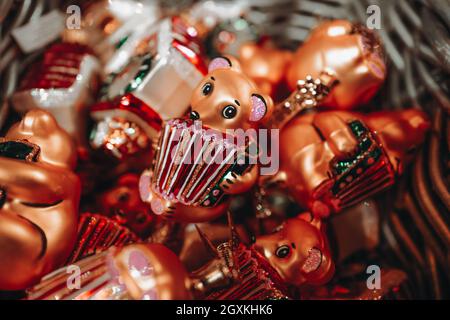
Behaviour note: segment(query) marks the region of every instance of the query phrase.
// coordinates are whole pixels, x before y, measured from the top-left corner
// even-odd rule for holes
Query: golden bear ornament
[[[342,111],[331,111],[305,114],[292,119],[280,132],[280,169],[275,176],[265,177],[259,182],[267,187],[273,183],[285,185],[300,205],[310,210],[313,214],[324,217],[353,205],[366,198],[391,186],[402,172],[404,166],[410,159],[415,148],[421,144],[429,127],[428,117],[422,112],[413,108],[400,111],[386,111],[369,114],[364,114]]]
[[[77,235],[78,208],[80,195],[80,181],[73,171],[76,160],[76,148],[69,135],[59,127],[52,115],[43,110],[32,110],[25,115],[22,121],[12,127],[4,138],[0,138],[0,290],[21,290],[37,281],[41,276],[64,264],[72,249]]]
[[[143,201],[148,202],[155,214],[182,221],[193,222],[209,221],[223,214],[228,204],[227,195],[242,193],[250,189],[256,181],[258,176],[256,140],[252,138],[261,122],[270,116],[273,105],[271,98],[261,93],[253,82],[241,70],[238,62],[232,57],[219,57],[211,61],[208,72],[192,95],[190,119],[176,119],[168,121],[162,130],[152,168],[144,172],[140,180],[140,193]]]

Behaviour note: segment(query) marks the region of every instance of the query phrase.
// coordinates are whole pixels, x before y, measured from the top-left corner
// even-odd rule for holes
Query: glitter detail
[[[165,125],[159,140],[157,151],[152,168],[151,188],[162,198],[175,202],[179,202],[185,205],[212,207],[218,204],[225,195],[220,184],[230,171],[240,176],[254,164],[244,160],[249,150],[254,150],[247,145],[255,142],[246,141],[244,146],[240,146],[231,141],[227,141],[227,134],[216,131],[206,127],[200,128],[191,120],[174,120]]]
[[[161,199],[153,199],[151,202],[151,208],[153,213],[157,215],[160,215],[164,213],[164,206]]]
[[[210,73],[217,69],[227,69],[231,67],[229,60],[223,57],[219,57],[212,60],[208,67],[208,72]]]
[[[120,159],[134,154],[146,148],[150,145],[150,140],[144,131],[136,123],[117,117],[107,118],[98,122],[92,132],[91,139],[91,146],[95,149],[102,148],[109,152],[114,156]]]
[[[116,222],[108,218],[97,214],[85,213],[81,215],[78,230],[78,235],[76,244],[70,258],[68,259],[68,263],[72,263],[79,260],[84,257],[103,251],[112,246],[118,246],[137,241],[137,236],[127,228],[120,225]]]
[[[251,99],[252,103],[250,118],[249,120],[255,122],[260,121],[265,115],[267,110],[266,105],[262,98],[260,96],[256,95],[252,95]]]
[[[299,113],[305,110],[317,107],[328,95],[331,90],[338,82],[330,72],[325,71],[320,74],[320,78],[314,79],[309,75],[303,80],[298,80],[297,85],[297,90],[292,93],[285,101],[276,107],[274,112],[271,117],[269,127],[274,128],[281,128]]]
[[[309,273],[317,270],[320,266],[322,262],[322,253],[319,249],[315,248],[311,248],[309,251],[308,256],[304,263],[302,267],[302,271],[306,273]]]

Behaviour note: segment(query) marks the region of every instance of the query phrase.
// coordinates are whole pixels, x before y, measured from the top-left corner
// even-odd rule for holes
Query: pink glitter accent
[[[164,207],[161,199],[155,199],[151,201],[151,208],[154,214],[159,215],[163,214],[164,210]]]
[[[307,258],[302,267],[302,271],[306,273],[309,273],[317,270],[320,266],[322,262],[322,253],[319,249],[315,248],[312,248],[309,250],[309,254]]]
[[[252,105],[250,117],[250,121],[256,122],[260,120],[265,116],[266,112],[266,105],[262,99],[256,95],[251,96]]]
[[[370,69],[374,72],[375,75],[380,78],[384,78],[385,74],[385,72],[381,67],[380,69],[379,64],[372,62],[369,61],[368,65]]]
[[[210,63],[208,67],[208,72],[210,73],[217,69],[227,69],[231,67],[229,61],[226,59],[222,57],[218,57],[218,58],[213,59]]]
[[[130,253],[130,254],[128,258],[128,266],[130,271],[134,270],[136,272],[135,273],[131,275],[141,276],[149,276],[153,275],[153,271],[154,271],[152,266],[145,255],[140,251],[136,250],[135,250]]]
[[[150,195],[150,176],[148,173],[144,173],[140,176],[139,185],[139,189],[141,200],[144,202],[148,201],[148,199]]]

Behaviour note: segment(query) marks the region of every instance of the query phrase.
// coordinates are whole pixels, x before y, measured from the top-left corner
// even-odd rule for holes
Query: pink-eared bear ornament
[[[245,192],[254,184],[258,176],[258,168],[256,164],[258,147],[256,139],[238,139],[250,131],[258,128],[261,122],[270,116],[273,105],[270,97],[260,93],[255,84],[242,72],[238,63],[234,58],[220,57],[211,61],[208,73],[194,91],[190,102],[191,108],[190,119],[175,119],[167,122],[162,130],[152,168],[141,175],[140,190],[143,201],[148,202],[155,214],[182,221],[199,222],[211,220],[222,214],[228,205],[227,196]]]

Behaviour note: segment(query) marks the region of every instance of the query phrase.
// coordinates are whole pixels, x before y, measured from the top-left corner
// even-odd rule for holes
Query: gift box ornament
[[[63,33],[63,38],[65,42],[77,43],[86,45],[92,49],[99,58],[104,68],[104,74],[119,71],[135,53],[140,43],[154,27],[161,15],[160,9],[157,4],[151,1],[114,0],[110,1],[103,0],[101,1],[90,1],[83,5],[81,10],[82,16],[80,28],[65,29]]]
[[[149,47],[145,50],[146,54],[132,58],[128,64],[120,72],[110,74],[101,89],[101,95],[100,102],[91,107],[90,114],[95,123],[91,133],[91,146],[95,149],[101,149],[121,159],[150,147],[151,140],[156,137],[161,127],[163,120],[183,116],[188,110],[190,96],[206,72],[206,68],[203,64],[200,47],[185,33],[186,28],[180,19],[176,17],[162,21],[157,32],[146,41]]]
[[[88,47],[82,45],[65,43],[59,43],[52,46],[45,51],[42,58],[35,64],[31,68],[25,76],[19,90],[12,97],[12,103],[16,111],[23,113],[36,108],[43,109],[51,113],[62,127],[75,138],[79,146],[85,146],[87,142],[85,138],[86,134],[86,121],[88,113],[87,107],[92,103],[97,91],[100,72],[100,66],[97,60]]]

